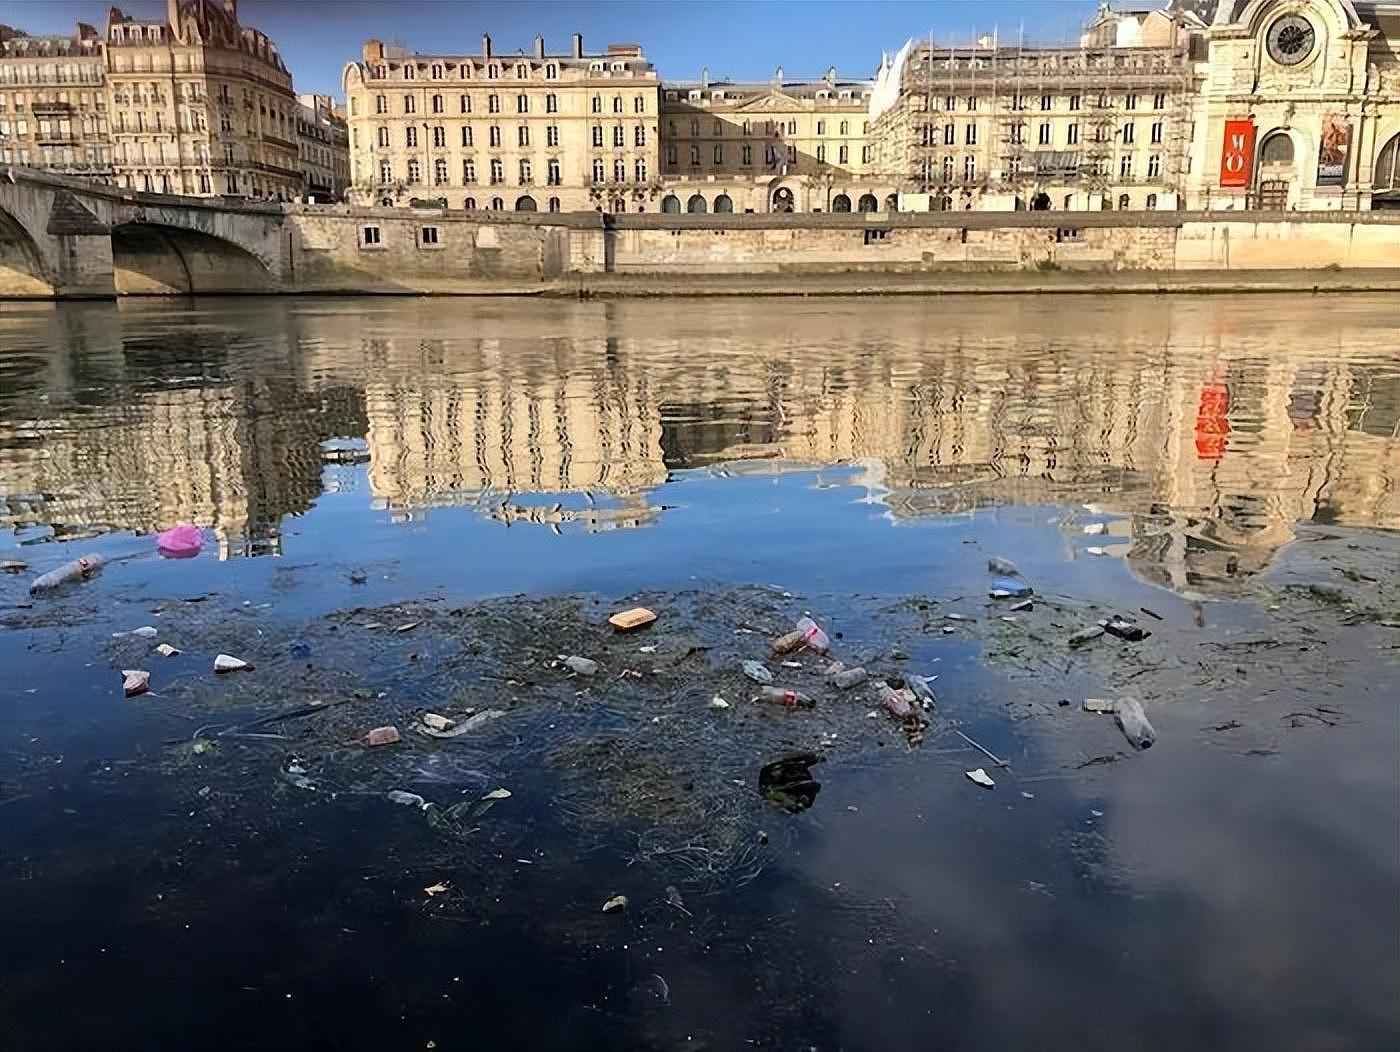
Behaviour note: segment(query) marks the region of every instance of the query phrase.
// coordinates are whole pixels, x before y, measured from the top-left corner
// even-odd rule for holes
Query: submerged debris
[[[981,767],[973,770],[965,772],[965,776],[976,784],[984,788],[990,789],[995,788],[995,781]]]
[[[215,657],[213,665],[215,673],[224,673],[239,670],[251,670],[252,665],[241,659],[222,653]]]
[[[122,670],[124,696],[131,697],[146,693],[149,689],[150,672],[143,670]]]

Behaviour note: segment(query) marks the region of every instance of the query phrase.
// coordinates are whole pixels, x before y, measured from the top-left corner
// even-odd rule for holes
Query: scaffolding
[[[1022,34],[1014,45],[1001,46],[995,38],[966,45],[936,46],[932,34],[905,59],[898,102],[876,118],[872,129],[889,177],[905,192],[931,195],[932,208],[971,208],[977,196],[994,191],[1014,197],[1019,208],[1047,189],[1101,196],[1122,185],[1145,185],[1177,193],[1184,182],[1190,145],[1193,72],[1187,43],[1160,47],[1119,48],[1087,45],[1039,47],[1027,45]],[[1152,117],[1163,124],[1160,143],[1155,135],[1146,145],[1162,146],[1157,161],[1139,167],[1123,156],[1135,157],[1144,140],[1124,143],[1124,115],[1119,105],[1127,95],[1153,100]],[[1036,98],[1048,129],[1033,137],[1031,98]]]

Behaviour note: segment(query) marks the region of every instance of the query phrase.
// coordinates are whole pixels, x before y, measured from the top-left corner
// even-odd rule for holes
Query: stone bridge
[[[118,294],[179,294],[205,291],[236,292],[274,291],[284,285],[286,253],[283,209],[277,204],[247,204],[130,191],[23,168],[0,165],[0,297],[111,297]]]

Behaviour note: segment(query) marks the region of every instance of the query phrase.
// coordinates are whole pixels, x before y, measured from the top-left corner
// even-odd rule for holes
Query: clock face
[[[1296,65],[1310,56],[1313,51],[1316,39],[1316,32],[1312,24],[1303,16],[1290,14],[1277,19],[1269,28],[1267,35],[1267,51],[1274,62],[1286,66]]]

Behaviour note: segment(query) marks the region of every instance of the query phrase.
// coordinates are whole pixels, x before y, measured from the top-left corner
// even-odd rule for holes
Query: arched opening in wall
[[[0,297],[47,297],[53,295],[54,289],[47,276],[38,247],[25,229],[6,212],[0,210]]]
[[[504,202],[502,198],[498,197],[492,197],[490,205],[491,210],[498,211],[504,210]]]
[[[673,194],[668,194],[662,199],[661,206],[661,212],[671,214],[677,214],[681,212],[681,205],[678,197]]]
[[[1296,174],[1294,141],[1287,131],[1278,131],[1265,137],[1260,144],[1256,177],[1256,203],[1258,208],[1266,210],[1285,210],[1288,206],[1290,186]]]
[[[516,200],[515,205],[515,211],[520,212],[533,212],[537,211],[537,205],[533,197],[529,195],[523,195]]]
[[[713,211],[718,214],[722,213],[728,214],[733,212],[733,203],[731,198],[726,194],[721,194],[714,200]]]
[[[687,206],[687,212],[694,214],[707,213],[707,205],[703,196],[697,193],[693,195],[688,199]]]
[[[1400,134],[1396,134],[1382,147],[1373,170],[1372,183],[1372,209],[1400,209]]]
[[[785,187],[779,187],[773,193],[771,200],[772,211],[776,213],[791,213],[795,211],[795,200],[792,189]]]
[[[477,209],[477,203],[475,197],[467,197],[464,199],[463,206],[464,210],[472,211]]]
[[[898,212],[899,208],[898,193],[889,193],[885,199],[885,207],[888,212]]]
[[[1131,210],[1131,199],[1129,194],[1124,193],[1119,195],[1117,205],[1118,210],[1123,211]]]
[[[878,211],[878,202],[876,198],[873,194],[867,193],[860,197],[858,203],[858,211],[862,213],[872,213]]]
[[[1156,210],[1158,206],[1158,196],[1154,193],[1147,194],[1145,207],[1149,210]]]
[[[954,206],[953,198],[947,195],[943,195],[939,200],[939,211],[952,211]]]
[[[264,264],[245,249],[229,241],[206,233],[157,224],[128,223],[115,226],[111,232],[115,291],[120,295],[175,295],[205,293],[261,293],[275,290],[275,282]]]
[[[852,209],[852,204],[848,194],[840,193],[832,200],[831,211],[837,213],[849,213]]]

